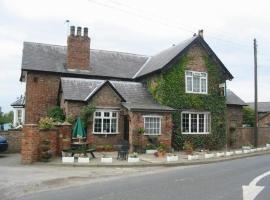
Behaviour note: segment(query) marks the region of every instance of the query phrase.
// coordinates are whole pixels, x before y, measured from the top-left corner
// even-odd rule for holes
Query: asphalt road
[[[236,160],[197,166],[182,167],[168,168],[157,172],[140,174],[135,176],[130,176],[100,181],[82,186],[44,192],[38,193],[22,198],[22,200],[106,200],[179,200],[218,200],[222,199],[231,200],[243,200],[242,189],[242,185],[248,185],[256,177],[270,170],[270,155],[264,155]],[[260,186],[265,186],[264,190],[256,197],[256,200],[270,200],[270,176],[266,176],[256,184]]]

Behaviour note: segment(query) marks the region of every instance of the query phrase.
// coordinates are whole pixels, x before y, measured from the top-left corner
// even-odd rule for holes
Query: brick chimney
[[[201,29],[198,31],[198,35],[202,38],[203,38],[203,29]]]
[[[82,28],[81,27],[77,27],[77,33],[75,36],[75,26],[71,26],[70,29],[70,35],[68,36],[67,45],[67,68],[69,69],[90,70],[90,39],[88,36],[88,28],[84,28],[83,31],[83,35],[81,35]]]

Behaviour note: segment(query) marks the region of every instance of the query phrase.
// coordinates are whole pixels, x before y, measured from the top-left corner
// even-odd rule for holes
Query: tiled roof
[[[270,102],[258,102],[258,112],[270,112]],[[247,105],[253,109],[254,109],[254,103],[252,102],[248,102]]]
[[[243,100],[230,90],[228,88],[227,91],[226,104],[229,105],[238,105],[245,106],[247,105]]]
[[[30,70],[39,71],[52,72],[84,76],[91,76],[108,79],[108,78],[115,79],[134,79],[139,78],[148,74],[159,70],[163,68],[178,55],[182,54],[194,41],[200,42],[207,50],[209,54],[213,55],[220,64],[222,68],[221,70],[226,74],[228,79],[232,79],[233,77],[223,64],[214,53],[203,39],[199,36],[195,36],[176,45],[164,50],[153,56],[149,56],[126,53],[120,52],[100,50],[90,49],[90,64],[89,70],[71,70],[66,68],[66,52],[67,50],[66,46],[61,46],[28,42],[24,42],[22,65],[22,70],[25,71]]]
[[[19,96],[21,97],[17,98],[17,100],[11,104],[12,107],[21,106],[19,107],[24,107],[25,105],[25,96]]]
[[[63,97],[65,100],[86,101],[101,87],[108,81],[113,88],[122,96],[124,100],[123,105],[128,109],[139,109],[158,110],[162,110],[173,111],[173,109],[169,107],[160,105],[154,101],[152,97],[143,85],[143,84],[138,82],[122,81],[111,81],[92,79],[70,78],[61,78],[61,84],[63,93]]]

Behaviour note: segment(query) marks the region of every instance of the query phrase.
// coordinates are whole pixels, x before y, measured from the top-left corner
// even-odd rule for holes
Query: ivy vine
[[[164,73],[159,75],[156,75],[147,80],[147,88],[153,96],[156,101],[162,104],[174,108],[178,111],[173,114],[173,122],[174,126],[173,131],[173,146],[177,149],[182,149],[185,141],[190,141],[195,148],[219,149],[224,147],[226,139],[225,111],[226,107],[225,97],[220,95],[219,88],[219,84],[225,81],[217,65],[208,56],[204,56],[203,58],[208,74],[208,94],[193,94],[185,93],[185,70],[187,65],[192,58],[192,57],[185,55],[180,60]],[[181,111],[184,110],[192,110],[190,109],[200,111],[209,111],[211,114],[211,134],[205,135],[187,135],[181,134]]]

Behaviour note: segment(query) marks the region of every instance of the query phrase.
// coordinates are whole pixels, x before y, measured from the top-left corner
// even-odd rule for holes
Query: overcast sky
[[[0,105],[4,112],[11,110],[10,104],[25,91],[25,84],[19,82],[23,41],[28,41],[53,44],[66,45],[67,27],[66,20],[70,20],[70,25],[88,27],[91,40],[91,48],[121,51],[149,55],[155,54],[161,50],[188,38],[200,29],[204,29],[204,37],[206,41],[219,57],[235,78],[228,83],[229,88],[245,101],[253,101],[254,90],[253,85],[253,38],[256,37],[258,42],[258,57],[259,101],[270,101],[270,55],[270,26],[269,3],[265,0],[256,1],[242,0],[228,0],[224,1],[208,0],[194,0],[190,1],[168,0],[164,1],[152,0],[48,0],[41,1],[34,0],[1,0],[0,5],[0,62],[1,66],[0,79]]]

